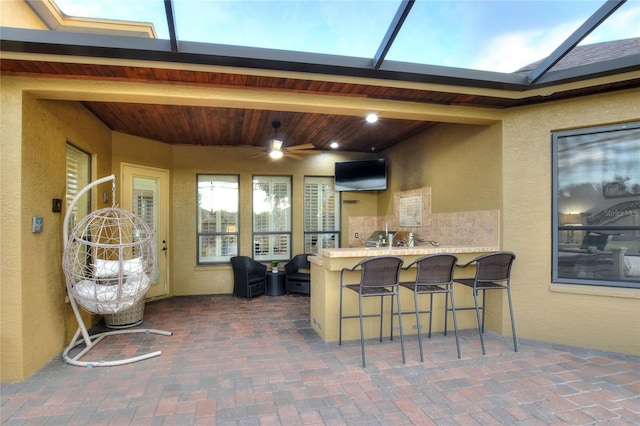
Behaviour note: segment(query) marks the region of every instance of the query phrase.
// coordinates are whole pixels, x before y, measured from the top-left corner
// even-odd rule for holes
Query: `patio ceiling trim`
[[[503,112],[497,109],[461,106],[453,106],[355,97],[297,93],[279,93],[233,88],[207,88],[199,86],[158,86],[142,83],[120,82],[102,82],[90,80],[71,80],[35,79],[23,83],[22,90],[39,99],[70,101],[116,102],[163,105],[169,103],[173,105],[208,107],[240,108],[250,105],[256,109],[364,117],[373,107],[381,118],[473,124],[491,124],[501,120]]]

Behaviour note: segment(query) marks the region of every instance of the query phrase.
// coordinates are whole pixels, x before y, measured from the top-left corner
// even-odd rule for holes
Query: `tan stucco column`
[[[22,263],[21,256],[21,168],[22,91],[3,78],[1,82],[0,144],[0,237],[2,241],[0,248],[0,370],[2,382],[24,380],[23,315],[23,302],[21,280]]]

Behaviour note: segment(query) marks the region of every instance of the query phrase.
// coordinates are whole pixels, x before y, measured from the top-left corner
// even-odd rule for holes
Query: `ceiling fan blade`
[[[284,151],[284,156],[290,158],[292,158],[298,160],[303,160],[303,157],[296,155],[299,153],[292,153]]]
[[[257,154],[250,157],[246,158],[246,160],[249,160],[257,158],[268,155],[267,153],[263,152],[258,154]]]
[[[263,146],[254,145],[244,144],[233,144],[235,145],[230,145],[233,146],[235,148],[240,148],[259,149],[263,150],[267,149]]]
[[[310,143],[305,143],[307,144],[296,145],[284,148],[287,150],[291,151],[296,150],[296,151],[301,150],[311,149],[315,149],[315,147],[314,145]]]
[[[292,152],[288,150],[283,151],[286,153],[287,152],[298,155],[315,155],[320,154],[323,152],[319,150],[297,150]]]

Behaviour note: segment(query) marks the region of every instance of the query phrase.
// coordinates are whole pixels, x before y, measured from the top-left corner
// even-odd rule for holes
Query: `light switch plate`
[[[43,230],[43,219],[42,217],[34,216],[32,219],[32,232],[35,233],[41,233]]]
[[[61,212],[62,208],[62,201],[63,200],[54,198],[53,200],[52,198],[52,212],[56,213]]]

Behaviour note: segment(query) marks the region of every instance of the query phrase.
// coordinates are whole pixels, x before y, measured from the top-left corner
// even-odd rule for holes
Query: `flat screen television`
[[[373,159],[371,160],[348,161],[335,163],[335,183],[334,187],[335,191],[354,191],[383,190],[387,189],[387,167],[385,159]]]

